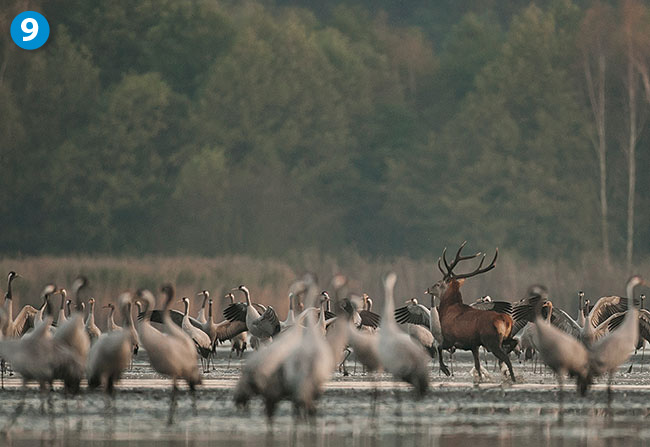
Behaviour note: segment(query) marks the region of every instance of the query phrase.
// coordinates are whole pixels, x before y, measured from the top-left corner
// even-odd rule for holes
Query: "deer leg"
[[[513,383],[516,381],[513,370],[511,362],[509,356],[502,350],[500,346],[495,346],[494,349],[490,349],[493,354],[500,360],[506,363],[507,366]]]
[[[478,346],[474,347],[473,347],[471,351],[473,355],[475,366],[476,371],[478,375],[478,382],[480,383],[482,379],[481,366],[479,354],[479,347]]]
[[[442,345],[441,345],[439,346],[438,347],[438,356],[440,369],[446,376],[450,376],[451,374],[444,362],[442,353],[443,351]]]

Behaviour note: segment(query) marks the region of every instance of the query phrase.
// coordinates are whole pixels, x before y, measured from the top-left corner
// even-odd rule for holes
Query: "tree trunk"
[[[628,41],[628,59],[627,76],[629,119],[629,137],[627,150],[628,162],[628,189],[627,212],[627,232],[626,255],[626,266],[628,273],[631,273],[633,254],[634,226],[634,214],[635,192],[636,174],[635,151],[637,140],[637,129],[636,84],[633,49],[631,41]]]
[[[598,161],[599,167],[599,190],[601,223],[601,237],[603,257],[607,269],[611,267],[609,234],[608,221],[607,183],[606,134],[606,108],[605,95],[606,73],[606,57],[602,48],[599,48],[597,57],[596,80],[592,75],[591,67],[588,54],[584,54],[584,66],[588,95],[595,123],[597,138],[594,142],[594,147]]]

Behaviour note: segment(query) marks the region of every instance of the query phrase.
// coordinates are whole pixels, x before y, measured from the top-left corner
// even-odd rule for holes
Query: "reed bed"
[[[127,289],[147,288],[157,292],[161,284],[169,282],[175,285],[179,299],[183,296],[195,297],[198,290],[209,289],[214,299],[217,322],[225,305],[224,293],[240,284],[246,284],[251,290],[253,300],[274,306],[283,319],[287,310],[287,291],[291,282],[307,271],[315,272],[322,288],[327,289],[333,274],[343,273],[349,277],[349,291],[358,293],[365,292],[374,298],[379,310],[382,306],[381,276],[391,268],[399,275],[395,296],[406,299],[412,297],[424,298],[423,291],[442,277],[436,266],[437,258],[428,261],[405,258],[369,260],[355,253],[342,253],[335,257],[307,251],[299,254],[289,254],[285,260],[256,258],[244,255],[212,257],[165,257],[161,256],[125,257],[90,256],[62,257],[41,256],[0,259],[0,272],[17,271],[22,277],[14,282],[15,306],[27,304],[40,305],[39,293],[46,282],[53,282],[62,287],[69,287],[77,275],[82,274],[88,277],[90,285],[84,297],[94,296],[99,304],[96,310],[96,318],[101,328],[105,325],[105,313],[100,306],[116,300],[119,293]],[[546,284],[554,302],[573,315],[577,313],[577,290],[584,290],[587,297],[594,298],[610,294],[624,294],[625,283],[630,274],[617,265],[607,268],[594,256],[585,256],[577,262],[562,260],[529,261],[503,251],[499,256],[496,268],[490,272],[467,281],[463,288],[465,303],[488,294],[494,299],[514,301],[523,297],[528,286],[534,283]],[[635,265],[633,272],[650,279],[650,259]],[[199,298],[193,300],[195,313]],[[52,304],[58,307],[58,299]],[[4,280],[0,287],[6,288]]]

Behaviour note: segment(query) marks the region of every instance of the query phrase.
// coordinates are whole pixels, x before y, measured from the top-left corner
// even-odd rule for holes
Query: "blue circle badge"
[[[20,47],[27,50],[33,50],[39,48],[48,40],[50,32],[50,27],[48,22],[42,14],[34,11],[26,11],[17,15],[12,22],[10,30],[11,36],[14,42]]]

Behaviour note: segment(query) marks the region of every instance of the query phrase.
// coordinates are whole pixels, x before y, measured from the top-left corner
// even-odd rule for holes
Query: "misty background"
[[[596,295],[622,293],[629,273],[650,274],[650,200],[648,116],[650,101],[650,2],[638,0],[602,1],[368,0],[329,2],[302,0],[251,1],[177,0],[107,1],[67,0],[31,1],[3,0],[0,20],[0,266],[29,272],[20,290],[34,302],[45,280],[68,281],[83,271],[109,296],[119,289],[170,281],[188,289],[231,288],[244,281],[270,302],[284,306],[287,283],[308,268],[319,272],[323,286],[337,271],[347,272],[359,288],[380,294],[379,277],[388,267],[402,270],[397,292],[417,296],[440,277],[434,265],[446,245],[452,252],[465,239],[470,251],[502,251],[495,271],[467,283],[468,300],[489,293],[511,300],[520,298],[531,282],[545,282],[567,307],[580,288]],[[11,40],[8,29],[14,16],[25,9],[40,11],[51,25],[50,40],[39,51],[22,51]]]

